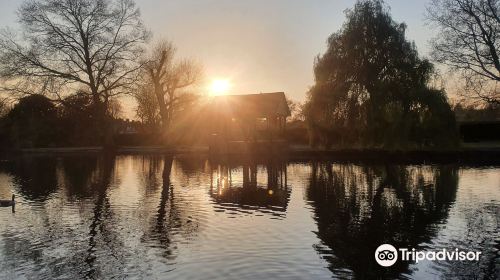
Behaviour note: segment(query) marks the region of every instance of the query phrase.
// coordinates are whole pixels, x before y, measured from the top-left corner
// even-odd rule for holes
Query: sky
[[[200,88],[208,91],[209,84],[215,79],[228,79],[230,84],[230,93],[237,94],[283,91],[291,98],[298,101],[303,101],[307,90],[313,83],[313,62],[315,57],[326,50],[326,40],[329,35],[339,30],[345,19],[344,11],[354,6],[355,0],[218,0],[187,0],[177,1],[135,0],[141,11],[144,22],[153,34],[153,40],[164,39],[170,40],[176,45],[178,58],[190,58],[200,62],[204,71],[204,80]],[[430,41],[435,34],[425,20],[425,10],[430,0],[385,0],[390,9],[393,17],[397,22],[405,21],[408,27],[407,38],[414,41],[421,55],[428,56]],[[0,27],[9,26],[16,27],[16,10],[24,0],[0,0]]]

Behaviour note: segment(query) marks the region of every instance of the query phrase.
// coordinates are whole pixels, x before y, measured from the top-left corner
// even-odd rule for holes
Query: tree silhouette
[[[47,98],[41,95],[32,95],[20,99],[20,100],[5,117],[2,125],[7,137],[8,145],[12,147],[40,147],[58,144],[57,141],[58,130],[56,124],[58,120],[57,110],[53,103]]]
[[[346,11],[347,19],[341,30],[328,37],[328,49],[323,55],[317,57],[314,64],[315,84],[308,93],[308,101],[305,107],[306,116],[314,137],[328,146],[335,142],[342,143],[359,143],[363,145],[407,146],[411,143],[418,145],[437,145],[455,137],[454,118],[443,91],[429,89],[428,83],[433,73],[433,66],[428,60],[419,58],[415,45],[405,38],[406,25],[395,22],[381,1],[358,1],[352,10]]]
[[[201,77],[201,69],[197,64],[190,60],[185,59],[177,62],[174,60],[175,52],[175,47],[171,42],[165,41],[159,41],[153,48],[145,70],[145,83],[147,86],[142,88],[138,100],[142,102],[140,104],[147,105],[143,98],[154,98],[154,101],[148,100],[148,103],[156,102],[156,106],[144,106],[145,111],[142,113],[149,116],[155,116],[155,110],[158,110],[161,121],[162,132],[165,137],[170,127],[174,112],[174,107],[182,100],[179,95],[183,89],[185,90],[199,81]],[[153,94],[143,91],[152,90]]]
[[[8,81],[4,89],[14,93],[52,93],[60,100],[64,98],[60,94],[83,87],[92,101],[98,127],[105,126],[106,115],[111,98],[123,93],[126,88],[136,81],[136,73],[141,67],[140,58],[144,41],[149,37],[141,21],[139,11],[132,0],[66,0],[62,1],[48,0],[25,1],[18,11],[18,17],[22,30],[21,37],[6,30],[0,34],[0,75]]]
[[[428,18],[438,26],[439,34],[432,40],[433,58],[440,63],[450,66],[452,70],[459,71],[466,82],[466,96],[477,98],[492,104],[500,104],[500,91],[498,87],[500,80],[500,39],[498,35],[500,31],[500,1],[496,0],[434,0],[427,10]]]

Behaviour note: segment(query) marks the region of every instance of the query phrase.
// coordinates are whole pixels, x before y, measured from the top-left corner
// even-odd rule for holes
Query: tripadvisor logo
[[[390,244],[382,244],[375,250],[375,259],[380,266],[387,267],[393,266],[398,259],[398,254],[401,261],[414,261],[417,263],[423,260],[428,260],[433,261],[437,260],[458,261],[478,261],[481,253],[477,251],[460,251],[459,249],[451,250],[443,249],[436,251],[418,251],[414,249],[401,248],[397,249]]]

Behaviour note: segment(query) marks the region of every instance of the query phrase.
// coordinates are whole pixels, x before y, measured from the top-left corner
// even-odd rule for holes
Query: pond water
[[[368,164],[306,161],[222,162],[211,161],[204,158],[124,155],[113,157],[92,156],[24,157],[0,162],[0,198],[5,199],[15,193],[17,202],[14,214],[10,208],[0,208],[0,279],[100,279],[117,278],[160,279],[260,279],[403,278],[420,279],[443,278],[465,278],[497,279],[500,274],[500,167],[489,166]],[[398,262],[390,268],[379,267],[374,258],[375,248],[384,243],[421,250],[457,249],[482,251],[479,261],[444,261]]]

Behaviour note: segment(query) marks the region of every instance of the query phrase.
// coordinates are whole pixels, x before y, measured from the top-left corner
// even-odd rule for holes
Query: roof
[[[266,93],[242,95],[230,95],[216,96],[211,104],[215,107],[213,109],[222,114],[226,114],[231,117],[246,118],[255,118],[277,116],[290,116],[291,114],[284,92],[275,92],[271,93]]]

